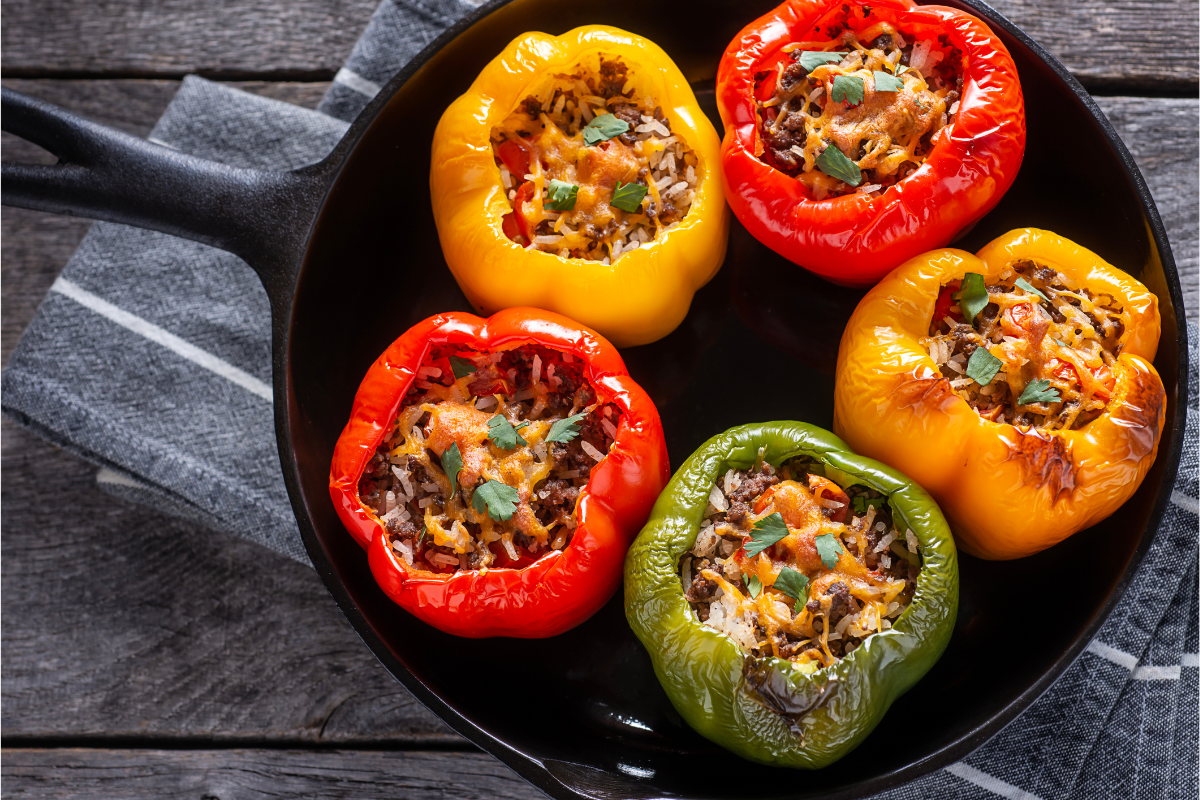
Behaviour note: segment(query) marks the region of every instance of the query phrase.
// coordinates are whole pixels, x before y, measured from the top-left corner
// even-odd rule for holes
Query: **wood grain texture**
[[[168,740],[295,743],[468,745],[434,717],[382,668],[335,607],[315,571],[261,547],[116,500],[96,489],[93,468],[6,421],[0,424],[3,480],[0,484],[0,600],[5,612],[0,634],[4,678],[0,722],[8,746],[14,738]]]
[[[1180,276],[1187,318],[1195,322],[1200,302],[1200,211],[1197,206],[1200,195],[1200,140],[1196,137],[1200,124],[1200,102],[1193,99],[1171,99],[1124,97],[1097,97],[1096,102],[1110,120],[1135,159],[1148,185],[1165,226]]]
[[[1,773],[6,797],[90,800],[109,796],[133,800],[273,800],[298,797],[405,800],[532,800],[546,797],[490,756],[476,753],[414,752],[294,752],[275,750],[196,750],[192,751],[69,749],[42,750],[5,748]]]
[[[8,0],[2,5],[2,65],[5,76],[181,76],[190,72],[229,78],[330,79],[344,61],[378,3],[374,0],[217,0],[202,3],[178,0]],[[1094,88],[1184,91],[1194,88],[1198,79],[1194,44],[1197,0],[1038,0],[993,0],[992,5],[1041,43],[1089,86]]]

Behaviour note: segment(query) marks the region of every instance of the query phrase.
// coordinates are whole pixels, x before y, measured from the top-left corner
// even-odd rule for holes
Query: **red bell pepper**
[[[512,308],[486,318],[455,312],[436,315],[415,325],[392,344],[372,366],[359,387],[349,420],[335,447],[330,476],[330,496],[343,523],[368,554],[369,565],[377,582],[392,600],[422,620],[448,633],[473,638],[496,636],[539,638],[557,635],[585,621],[611,597],[620,583],[625,554],[671,475],[660,417],[648,395],[631,379],[617,350],[599,335],[558,314],[529,308]],[[574,536],[562,550],[552,550],[526,566],[493,568],[483,572],[462,570],[451,573],[424,571],[411,566],[388,547],[382,522],[359,498],[359,480],[401,407],[405,396],[432,347],[442,344],[458,345],[483,352],[496,352],[527,345],[540,345],[573,355],[585,364],[585,374],[600,403],[613,403],[621,411],[615,439],[607,455],[592,469],[589,483],[579,492]]]
[[[728,201],[737,218],[759,241],[799,265],[835,283],[850,286],[868,286],[911,257],[946,244],[993,208],[1014,180],[1023,157],[1026,134],[1023,99],[1016,68],[1005,46],[982,21],[952,8],[915,5],[911,0],[789,0],[743,29],[726,49],[718,70],[716,96],[725,131],[722,154]],[[843,30],[861,31],[882,22],[893,24],[907,39],[943,40],[965,56],[960,103],[953,121],[934,136],[932,150],[917,170],[876,195],[855,193],[815,201],[804,183],[764,163],[756,100],[773,81],[773,73],[788,57],[782,48],[792,42],[835,40]]]

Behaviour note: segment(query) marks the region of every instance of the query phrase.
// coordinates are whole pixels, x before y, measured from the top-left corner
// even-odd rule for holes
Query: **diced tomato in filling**
[[[933,320],[939,322],[948,316],[960,323],[964,318],[958,310],[951,312],[951,308],[956,302],[953,297],[961,288],[961,281],[952,281],[942,288],[935,305]]]
[[[504,215],[502,219],[502,229],[506,236],[513,241],[528,246],[532,241],[532,234],[527,217],[526,205],[532,198],[535,190],[533,182],[526,182],[518,189],[513,202],[514,211]]]
[[[825,500],[841,503],[839,508],[826,508],[826,515],[831,521],[840,523],[845,521],[849,510],[849,499],[844,490],[831,480],[811,473],[808,480],[810,488],[818,502]]]
[[[529,166],[531,149],[528,144],[519,139],[507,139],[495,149],[500,160],[512,175],[515,181],[523,181],[530,170]]]

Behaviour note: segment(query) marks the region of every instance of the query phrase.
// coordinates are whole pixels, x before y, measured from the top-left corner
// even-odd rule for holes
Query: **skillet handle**
[[[54,165],[2,164],[2,204],[68,215],[111,221],[162,232],[208,244],[240,256],[252,266],[263,281],[273,302],[290,297],[290,288],[311,226],[334,174],[331,159],[293,172],[276,172],[239,168],[191,156],[85,119],[56,106],[5,88],[0,103],[2,129],[40,146],[61,159]]]

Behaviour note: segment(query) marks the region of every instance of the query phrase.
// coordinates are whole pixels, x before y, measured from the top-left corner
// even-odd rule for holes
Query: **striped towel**
[[[2,412],[45,438],[103,467],[98,478],[104,490],[257,542],[307,564],[279,471],[272,416],[269,313],[266,295],[252,271],[239,259],[206,246],[108,223],[96,223],[54,285],[16,349],[2,379]],[[1173,498],[1147,557],[1124,598],[1085,653],[1048,692],[999,735],[962,762],[881,795],[887,798],[1195,798],[1197,794],[1197,401],[1196,328],[1192,325],[1186,450]],[[189,153],[241,166],[285,170],[313,163],[326,154],[381,85],[470,6],[454,0],[384,0],[317,112],[258,97],[189,77],[151,135],[154,140]]]

